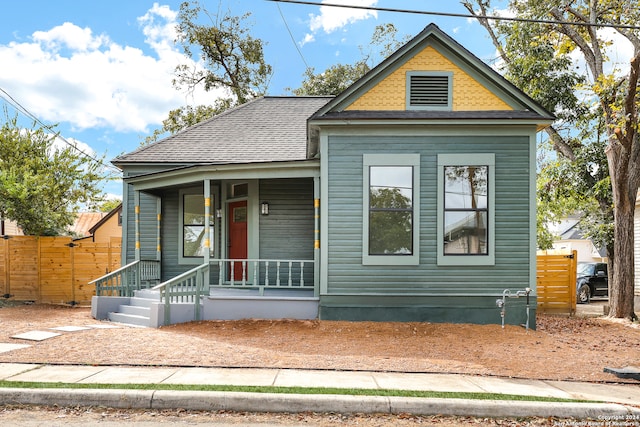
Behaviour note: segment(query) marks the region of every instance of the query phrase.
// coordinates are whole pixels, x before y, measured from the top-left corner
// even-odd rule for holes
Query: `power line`
[[[323,7],[331,7],[366,10],[380,12],[406,13],[413,14],[428,15],[450,17],[494,20],[499,21],[503,21],[565,25],[570,25],[588,27],[596,27],[622,29],[640,30],[640,26],[623,24],[601,23],[574,22],[570,21],[547,20],[511,17],[506,17],[482,15],[427,11],[404,9],[376,7],[370,6],[350,5],[330,3],[325,3],[297,0],[265,0],[278,3],[287,3]]]
[[[12,106],[19,112],[20,112],[36,122],[45,129],[54,134],[66,144],[77,151],[82,155],[91,161],[95,162],[100,165],[113,171],[117,171],[118,177],[120,174],[120,170],[111,165],[106,164],[102,161],[89,154],[77,147],[77,145],[72,143],[59,133],[55,132],[52,127],[44,123],[36,116],[23,106],[4,89],[0,87],[0,97]]]
[[[310,68],[303,55],[299,47],[294,38],[289,26],[283,14],[279,4],[277,4],[277,6],[278,10],[287,30],[294,45],[303,62],[305,64],[306,70]]]

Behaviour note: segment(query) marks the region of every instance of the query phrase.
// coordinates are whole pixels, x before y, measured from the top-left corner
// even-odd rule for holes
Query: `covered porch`
[[[319,286],[319,169],[316,161],[272,164],[198,166],[125,177],[126,195],[123,222],[123,259],[127,262],[122,268],[94,281],[97,292],[91,307],[95,318],[105,318],[123,309],[149,318],[150,327],[195,320],[255,318],[317,318]],[[130,309],[125,306],[144,302],[144,309]]]

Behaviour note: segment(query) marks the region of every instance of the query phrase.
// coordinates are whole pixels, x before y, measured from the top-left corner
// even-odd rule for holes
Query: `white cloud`
[[[73,138],[64,138],[56,137],[53,142],[53,148],[57,150],[60,149],[66,149],[70,147],[74,147],[77,150],[78,154],[83,154],[90,157],[96,157],[96,153],[92,147],[85,143]]]
[[[108,37],[102,35],[94,37],[91,30],[87,28],[82,29],[69,22],[66,22],[61,25],[54,28],[46,32],[42,31],[37,31],[33,33],[32,38],[34,42],[38,43],[50,51],[56,51],[63,47],[76,51],[85,51],[97,49],[102,45],[108,43]]]
[[[32,113],[48,123],[67,122],[79,129],[110,127],[118,131],[147,132],[149,126],[157,126],[167,115],[168,111],[184,104],[186,96],[175,90],[171,83],[175,66],[187,60],[174,46],[176,13],[167,7],[155,5],[138,21],[146,43],[153,53],[146,53],[140,48],[120,45],[103,34],[95,35],[90,28],[83,28],[68,22],[45,31],[34,32],[28,42],[12,42],[7,45],[0,45],[0,64],[12,64],[4,68],[0,78],[0,86]],[[203,91],[194,95],[202,98]]]
[[[308,43],[315,41],[315,36],[314,38],[313,34],[306,34],[303,40],[299,43],[301,47]]]
[[[316,33],[317,31],[321,30],[328,34],[333,32],[355,22],[372,18],[377,18],[377,12],[372,10],[354,9],[339,7],[321,6],[319,15],[310,14],[310,29],[312,33]],[[350,5],[371,7],[377,4],[378,0],[330,0],[332,1],[323,0],[323,3],[329,3]]]

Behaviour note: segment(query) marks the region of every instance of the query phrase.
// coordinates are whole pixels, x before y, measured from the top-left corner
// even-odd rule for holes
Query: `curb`
[[[587,418],[596,419],[640,420],[640,408],[611,403],[536,402],[524,401],[499,401],[456,399],[337,395],[310,395],[232,392],[149,390],[60,389],[24,389],[0,388],[0,404],[4,405],[91,406],[125,409],[180,409],[206,411],[224,410],[242,412],[296,413],[301,412],[336,413],[398,414],[470,416],[495,418],[508,417],[550,417],[583,419]]]

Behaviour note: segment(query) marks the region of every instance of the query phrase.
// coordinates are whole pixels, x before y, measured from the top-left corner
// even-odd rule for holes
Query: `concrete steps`
[[[151,322],[150,307],[154,302],[158,302],[160,298],[159,292],[158,292],[148,290],[136,291],[135,297],[130,298],[128,304],[120,304],[117,311],[108,313],[108,319],[113,322],[114,322],[138,326],[151,327]]]

